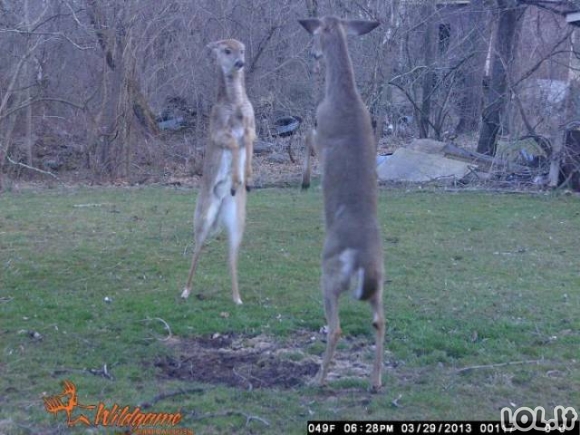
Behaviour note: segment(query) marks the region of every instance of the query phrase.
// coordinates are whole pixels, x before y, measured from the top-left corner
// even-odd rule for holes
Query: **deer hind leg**
[[[376,332],[375,357],[373,368],[371,375],[371,384],[370,388],[371,392],[378,392],[382,384],[381,380],[384,349],[385,323],[382,294],[383,286],[381,282],[377,291],[369,300],[373,314],[373,326]]]
[[[194,249],[190,268],[186,285],[181,294],[181,298],[186,299],[190,295],[193,278],[196,271],[198,262],[204,245],[208,237],[216,227],[219,209],[220,204],[215,200],[210,200],[209,205],[200,198],[198,196],[198,201],[200,201],[196,207],[194,229]]]
[[[238,254],[243,235],[245,224],[245,210],[246,192],[242,189],[234,198],[230,197],[225,199],[224,206],[222,212],[222,218],[228,233],[229,255],[228,262],[232,285],[232,297],[235,304],[241,305],[242,301],[239,293],[237,267],[238,265]]]
[[[187,299],[191,292],[191,286],[194,275],[197,268],[198,261],[202,250],[202,245],[197,243],[196,242],[194,249],[192,260],[188,276],[187,282],[181,294],[181,299]]]
[[[318,374],[316,375],[315,382],[320,385],[325,385],[330,363],[335,352],[338,341],[342,333],[340,326],[339,315],[339,298],[340,294],[348,289],[349,279],[340,273],[341,267],[341,262],[337,256],[324,262],[321,283],[324,302],[325,315],[328,327],[327,342],[326,348]]]

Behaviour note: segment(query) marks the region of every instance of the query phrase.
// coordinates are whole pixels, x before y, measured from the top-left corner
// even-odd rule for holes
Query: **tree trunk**
[[[91,132],[92,148],[88,151],[96,156],[96,169],[112,177],[120,176],[129,178],[134,150],[132,146],[135,134],[134,124],[136,120],[147,130],[155,135],[159,132],[154,115],[141,89],[137,71],[137,58],[136,53],[140,39],[135,35],[134,22],[139,4],[136,0],[125,1],[116,16],[107,18],[105,7],[97,0],[86,0],[88,14],[103,56],[103,93],[100,107],[94,118],[94,126]]]
[[[3,182],[2,177],[3,177],[6,160],[8,153],[12,140],[12,136],[16,123],[17,118],[17,114],[13,113],[3,120],[0,119],[0,124],[2,124],[2,130],[3,136],[0,136],[0,193],[3,189]],[[19,104],[19,100],[17,97],[15,104]]]
[[[570,124],[571,121],[575,121],[580,108],[580,60],[577,54],[580,47],[580,32],[576,29],[572,35],[571,41],[570,68],[568,78],[568,82],[569,90],[566,103],[564,118],[567,122],[560,132],[555,134],[553,139],[548,184],[551,187],[556,187],[561,183],[562,165],[568,163],[569,169],[576,173],[575,178],[580,180],[580,164],[574,168],[571,161],[565,162],[573,156],[578,156],[579,150],[566,149],[574,142],[575,135],[571,132],[566,131],[566,128],[573,128],[577,131],[579,125]],[[573,176],[574,178],[574,174],[565,174]]]
[[[123,146],[118,142],[121,137],[119,128],[123,120],[121,100],[123,93],[123,70],[122,53],[123,49],[120,45],[120,41],[117,41],[114,48],[105,54],[110,57],[115,67],[110,69],[110,63],[107,61],[109,68],[105,67],[106,83],[107,88],[106,92],[105,109],[100,127],[99,154],[99,161],[101,169],[104,169],[106,173],[113,176],[116,175],[119,163],[118,161],[120,152],[117,148]]]
[[[423,16],[425,20],[424,49],[424,63],[426,68],[426,72],[423,77],[421,106],[419,120],[419,134],[420,138],[425,138],[429,137],[431,109],[431,102],[435,79],[435,74],[433,70],[433,63],[435,55],[435,35],[433,19],[432,19],[434,8],[433,4],[423,7]]]
[[[477,149],[479,153],[495,156],[497,147],[496,141],[501,125],[501,121],[508,101],[507,80],[507,75],[514,59],[517,25],[523,15],[524,7],[518,7],[517,0],[496,0],[499,8],[499,13],[494,43],[491,76],[489,80],[488,88],[484,90],[485,105],[482,115],[482,124]]]
[[[470,31],[465,48],[465,56],[472,56],[466,63],[464,70],[465,71],[462,85],[461,100],[459,106],[459,120],[456,129],[456,133],[472,133],[476,131],[479,125],[481,114],[483,73],[486,56],[485,38],[483,36],[486,32],[486,8],[483,0],[472,0],[469,7],[469,24]]]

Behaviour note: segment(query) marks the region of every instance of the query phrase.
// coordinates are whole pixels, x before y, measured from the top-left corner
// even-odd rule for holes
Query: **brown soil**
[[[306,384],[313,378],[319,367],[321,355],[312,355],[305,353],[311,345],[321,339],[320,335],[303,331],[293,338],[283,342],[268,336],[260,335],[252,337],[239,335],[225,335],[215,334],[211,337],[204,336],[181,339],[172,338],[169,345],[174,351],[173,355],[158,358],[155,362],[160,377],[181,379],[213,384],[219,384],[245,389],[268,388],[291,388]],[[350,339],[346,341],[346,349],[339,349],[336,353],[328,380],[340,378],[367,378],[370,373],[370,361],[360,361],[363,347],[370,353],[370,343]]]

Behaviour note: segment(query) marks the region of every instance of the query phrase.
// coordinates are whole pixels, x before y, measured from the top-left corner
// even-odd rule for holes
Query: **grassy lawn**
[[[106,433],[103,428],[67,427],[65,414],[51,415],[44,408],[42,397],[60,393],[65,378],[75,382],[81,404],[129,405],[152,404],[147,412],[182,413],[181,427],[193,429],[196,434],[304,434],[308,419],[498,419],[501,407],[544,406],[550,416],[555,405],[580,406],[580,199],[563,195],[521,195],[388,189],[380,190],[380,212],[386,257],[385,309],[388,322],[383,391],[375,395],[367,393],[368,377],[356,370],[372,362],[370,308],[345,296],[340,300],[343,335],[339,350],[347,364],[337,364],[329,388],[321,389],[307,385],[309,368],[323,352],[323,311],[319,288],[319,260],[323,235],[321,190],[263,189],[249,194],[247,227],[240,260],[240,288],[244,306],[233,306],[227,269],[225,236],[220,236],[209,244],[201,260],[190,300],[182,304],[177,300],[189,270],[195,191],[157,187],[131,188],[98,187],[25,191],[0,195],[0,434]],[[222,350],[252,348],[259,350],[225,365]],[[291,385],[282,381],[302,366],[306,374]]]

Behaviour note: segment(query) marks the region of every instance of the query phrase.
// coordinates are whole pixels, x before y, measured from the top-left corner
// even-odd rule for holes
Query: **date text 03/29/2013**
[[[532,435],[536,433],[547,433],[546,431],[537,429],[525,432],[511,428],[504,428],[499,421],[373,421],[307,421],[307,435],[314,435],[324,434],[335,435],[351,434],[364,435],[393,435],[440,434],[459,435],[463,434],[470,435],[523,434]],[[580,423],[577,421],[574,428],[562,431],[558,430],[551,432],[555,434],[570,434],[579,435]]]

